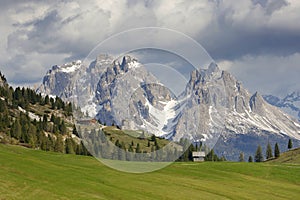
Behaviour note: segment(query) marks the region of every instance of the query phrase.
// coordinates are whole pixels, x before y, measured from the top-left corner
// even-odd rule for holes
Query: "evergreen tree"
[[[263,157],[262,150],[261,146],[259,145],[257,148],[255,156],[255,162],[262,162],[263,161]]]
[[[272,150],[270,143],[268,143],[266,150],[266,159],[269,159],[273,157]]]
[[[42,124],[43,130],[47,131],[48,126],[47,125],[48,121],[48,117],[45,113],[43,116],[43,123]]]
[[[152,141],[154,142],[156,140],[156,136],[153,134],[152,133],[151,140]]]
[[[51,97],[50,99],[51,109],[53,109],[53,111],[56,107],[54,99]]]
[[[189,147],[187,153],[188,151],[188,159],[189,161],[193,161],[192,151],[193,153],[195,150],[195,148],[193,144],[192,143]],[[213,148],[212,151],[213,153]]]
[[[115,146],[120,147],[120,143],[118,139],[117,139],[115,143]]]
[[[73,125],[73,127],[72,134],[76,135],[77,137],[81,137],[80,136],[77,130],[75,125]],[[100,134],[99,134],[100,136],[102,135]]]
[[[245,161],[244,157],[244,153],[242,151],[239,156],[239,162],[244,162]]]
[[[15,138],[19,140],[21,137],[22,132],[21,131],[21,125],[19,119],[16,119],[12,126],[11,130],[10,131],[10,135]]]
[[[55,121],[55,116],[52,112],[51,116],[50,121],[54,123]]]
[[[249,156],[248,161],[249,162],[253,162],[253,160],[252,156]]]
[[[288,148],[289,150],[293,148],[292,140],[290,139],[289,138],[288,144]]]
[[[54,147],[54,151],[63,153],[64,151],[64,146],[63,139],[61,135],[58,135],[56,139]]]
[[[65,134],[67,133],[67,129],[65,123],[65,122],[63,119],[59,127],[60,133],[64,135]]]
[[[207,161],[219,161],[219,159],[217,155],[215,153],[213,148],[206,156],[205,159]]]
[[[136,153],[141,153],[141,150],[139,142],[138,144],[137,142]]]
[[[46,103],[44,104],[49,104],[50,100],[49,101],[49,96],[47,94],[44,101]]]
[[[65,152],[68,154],[74,154],[75,153],[72,139],[71,138],[67,138],[65,141],[65,148],[66,146]]]
[[[134,152],[132,145],[130,145],[128,149],[128,152]]]
[[[274,153],[275,157],[276,158],[280,157],[280,152],[279,147],[277,142],[275,145]]]
[[[28,142],[31,147],[31,148],[35,148],[37,145],[37,133],[36,126],[35,126],[32,124],[30,124],[28,132],[28,136],[29,134],[28,139],[29,141]]]
[[[72,114],[72,103],[68,103],[64,110],[66,115],[67,116],[71,116]]]

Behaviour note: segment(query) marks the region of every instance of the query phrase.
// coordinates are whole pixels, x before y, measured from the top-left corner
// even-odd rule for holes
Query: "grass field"
[[[295,164],[267,163],[241,163],[219,162],[214,163],[210,162],[200,163],[175,163],[166,168],[155,172],[143,174],[129,174],[116,171],[105,166],[93,158],[89,157],[70,155],[27,149],[22,147],[5,145],[0,144],[0,199],[104,199],[299,199],[300,193],[300,165]]]

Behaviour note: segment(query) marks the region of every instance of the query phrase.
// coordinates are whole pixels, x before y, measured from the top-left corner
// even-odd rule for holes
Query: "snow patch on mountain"
[[[216,64],[212,63],[207,70],[195,70],[191,72],[190,79],[183,92],[176,97],[152,74],[140,63],[133,57],[125,56],[116,60],[107,55],[100,55],[88,66],[83,66],[82,63],[77,62],[67,64],[62,67],[54,66],[46,75],[38,91],[47,94],[57,95],[67,101],[78,103],[84,113],[108,125],[115,124],[125,129],[146,130],[158,136],[177,141],[184,137],[195,141],[200,140],[213,147],[219,138],[228,143],[233,142],[233,146],[237,145],[235,138],[251,138],[257,142],[261,138],[271,138],[275,141],[284,138],[292,138],[300,141],[300,126],[298,122],[277,108],[267,103],[266,100],[276,106],[281,105],[281,109],[292,108],[296,113],[300,100],[300,95],[295,93],[288,96],[284,99],[269,96],[264,98],[258,93],[251,95],[242,85],[239,81],[228,72],[220,70]]]
[[[167,102],[159,102],[165,105],[164,106],[162,110],[159,109],[155,107],[147,100],[145,106],[149,108],[149,113],[155,124],[150,124],[147,120],[143,120],[143,122],[147,124],[147,128],[148,127],[152,130],[155,135],[159,136],[163,136],[169,134],[169,132],[174,124],[172,122],[177,115],[175,107],[176,107],[178,103],[176,100],[172,99],[171,101]]]
[[[79,60],[76,61],[71,63],[69,63],[64,65],[60,67],[60,70],[63,72],[68,73],[72,73],[78,70],[79,68],[80,70],[81,64],[82,62]]]

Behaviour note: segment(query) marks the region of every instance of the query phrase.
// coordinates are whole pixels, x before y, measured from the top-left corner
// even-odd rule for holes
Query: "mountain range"
[[[282,110],[292,116],[300,122],[300,91],[296,91],[289,94],[283,98],[280,98],[276,96],[272,95],[265,95],[263,96],[266,101],[270,104],[280,108]]]
[[[184,91],[178,96],[174,95],[171,90],[166,87],[135,58],[130,56],[125,56],[120,59],[115,59],[109,55],[100,55],[87,66],[80,61],[76,61],[59,66],[55,65],[46,74],[41,85],[36,91],[44,94],[55,95],[65,100],[74,102],[87,116],[96,118],[100,123],[109,125],[114,124],[126,129],[135,130],[145,130],[158,136],[177,141],[183,138],[187,138],[194,142],[200,141],[212,148],[219,154],[231,160],[237,160],[240,152],[244,152],[245,156],[253,155],[258,144],[265,146],[268,142],[272,144],[279,143],[281,149],[285,151],[288,138],[293,138],[295,145],[300,145],[300,126],[298,122],[278,108],[268,103],[259,93],[250,94],[235,77],[226,71],[220,70],[215,63],[211,63],[207,69],[192,71]]]

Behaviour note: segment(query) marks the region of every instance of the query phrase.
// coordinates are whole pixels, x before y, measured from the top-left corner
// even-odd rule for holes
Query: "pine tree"
[[[117,139],[115,143],[115,147],[116,146],[120,148],[120,143],[118,139]]]
[[[133,148],[131,144],[128,149],[128,152],[133,152]]]
[[[53,109],[54,110],[56,106],[55,103],[55,101],[51,96],[50,101],[51,105],[51,109]]]
[[[65,123],[65,122],[63,119],[59,127],[60,133],[64,135],[65,134],[67,133],[67,129]]]
[[[43,116],[43,122],[42,127],[43,125],[43,130],[47,131],[48,126],[47,128],[48,117],[45,113]]]
[[[72,140],[71,138],[67,138],[65,141],[65,145],[66,147],[65,152],[68,154],[74,154],[75,153]]]
[[[268,143],[266,151],[266,159],[269,159],[273,157],[272,151],[272,147],[271,147],[270,143]]]
[[[46,103],[44,104],[49,104],[49,96],[47,94],[44,101]]]
[[[244,157],[244,153],[242,151],[239,156],[239,162],[244,162],[245,161]]]
[[[289,138],[288,144],[288,148],[289,150],[293,148],[292,140],[290,139]]]
[[[138,143],[137,142],[136,153],[141,153],[140,144]]]
[[[63,153],[64,152],[64,148],[63,139],[61,135],[58,135],[56,139],[54,147],[54,151]]]
[[[10,131],[11,132],[10,135],[15,138],[19,140],[21,138],[22,130],[21,132],[21,127],[19,119],[15,119],[17,120],[14,122]]]
[[[275,145],[274,153],[275,157],[276,158],[280,157],[280,152],[279,147],[277,142]]]
[[[55,121],[55,116],[56,115],[52,114],[50,120],[50,121],[54,123]]]
[[[263,161],[263,157],[262,150],[261,146],[259,145],[257,148],[255,156],[255,162],[262,162]]]
[[[71,116],[72,114],[72,103],[68,103],[64,110],[66,115],[67,116]]]
[[[218,156],[214,153],[214,149],[213,149],[206,155],[205,160],[208,161],[218,161],[219,160]]]
[[[75,125],[73,125],[73,127],[72,134],[76,135],[77,137],[81,137],[80,136],[77,130]],[[100,133],[99,135],[101,136]]]
[[[252,156],[249,156],[248,161],[249,162],[253,162],[253,160]]]

